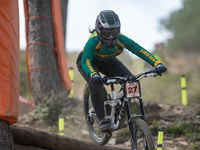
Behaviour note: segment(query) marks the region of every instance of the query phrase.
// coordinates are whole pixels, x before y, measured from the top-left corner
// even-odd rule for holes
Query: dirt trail
[[[200,115],[197,115],[200,109],[200,104],[188,104],[188,106],[184,106],[181,104],[164,104],[158,103],[146,102],[144,103],[146,114],[147,119],[149,124],[152,128],[152,122],[156,120],[160,127],[167,127],[172,126],[175,124],[179,125],[184,122],[192,122],[196,123],[200,125]],[[76,104],[76,109],[74,109],[70,115],[66,116],[65,121],[65,128],[69,137],[78,138],[91,141],[89,134],[86,129],[85,120],[82,112],[82,103],[78,100],[73,100]],[[47,132],[52,132],[57,134],[58,130],[54,131],[50,130],[49,127],[45,126],[39,119],[34,116],[34,110],[29,110],[29,113],[26,112],[26,114],[21,113],[18,123],[16,123],[16,126],[28,127],[36,129]],[[165,135],[163,141],[163,150],[180,149],[189,149],[193,146],[194,142],[188,141],[186,137],[182,137],[174,138],[170,137],[170,135]],[[113,135],[108,145],[117,145],[121,146],[130,147],[130,142],[128,136],[118,137],[116,131]],[[157,142],[157,129],[153,134],[156,144]],[[20,105],[21,108],[28,107]]]

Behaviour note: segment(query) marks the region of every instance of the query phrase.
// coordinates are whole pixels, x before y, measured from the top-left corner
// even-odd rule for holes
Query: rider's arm
[[[93,60],[95,54],[95,50],[96,46],[98,43],[99,42],[97,37],[96,34],[93,34],[88,40],[83,50],[82,62],[81,63],[83,69],[86,74],[87,75],[91,77],[91,79],[93,74],[97,74],[97,73],[93,68],[91,63]]]
[[[161,62],[155,58],[152,54],[138,44],[129,38],[124,35],[121,34],[119,40],[126,48],[134,54],[141,58],[151,65],[155,67],[157,64],[161,64]]]

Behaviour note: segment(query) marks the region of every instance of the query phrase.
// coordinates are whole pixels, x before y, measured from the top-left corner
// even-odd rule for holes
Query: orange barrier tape
[[[51,70],[56,72],[60,72],[58,70],[51,68],[50,68],[43,66],[34,66],[36,67],[32,67],[28,70],[41,69],[46,69]]]
[[[30,16],[32,17],[28,17],[24,18],[27,20],[32,19],[36,19],[34,18],[45,20],[52,23],[52,21],[46,18],[38,16]]]
[[[13,124],[17,122],[18,121],[19,103],[19,65],[20,59],[19,61],[20,54],[19,49],[19,19],[18,0],[0,0],[0,118],[1,120],[5,120],[9,122],[9,124]]]
[[[32,42],[28,42],[27,45],[34,44],[36,44],[44,46],[49,48],[53,50],[55,50],[55,48],[51,46],[40,42],[34,42],[36,41]]]
[[[28,7],[27,0],[24,0],[24,7],[26,23],[25,22],[26,28],[26,39],[27,45],[26,49],[27,65],[28,74],[30,90],[31,94],[32,92],[32,91],[30,79],[30,70],[39,68],[48,69],[59,72],[64,86],[68,92],[69,93],[72,88],[71,81],[68,73],[68,69],[65,55],[64,38],[62,30],[62,23],[61,14],[60,1],[56,0],[51,0],[52,14],[52,21],[43,17],[37,16],[33,16],[29,17],[28,14]],[[55,47],[50,46],[46,44],[39,42],[28,42],[28,23],[29,19],[42,19],[52,23],[53,24],[54,36],[55,43]],[[37,44],[45,46],[50,48],[56,51],[57,57],[58,71],[54,69],[43,66],[39,66],[30,68],[29,58],[29,54],[28,45],[30,45],[31,44]]]
[[[68,68],[65,54],[64,39],[63,31],[62,22],[61,14],[60,1],[56,0],[51,0],[52,12],[52,16],[54,32],[54,36],[56,48],[57,56],[57,63],[59,67],[59,70],[64,87],[67,89],[68,93],[69,93],[72,88],[72,86],[68,71]]]

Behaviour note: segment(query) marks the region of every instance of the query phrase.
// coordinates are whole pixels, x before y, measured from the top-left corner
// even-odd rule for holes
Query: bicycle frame
[[[142,95],[141,93],[139,97],[137,97],[138,101],[139,99],[140,109],[141,114],[139,115],[131,116],[130,103],[131,98],[124,97],[124,99],[123,101],[119,100],[124,96],[125,96],[125,84],[122,84],[122,89],[118,92],[120,93],[116,94],[114,86],[115,80],[110,79],[109,83],[107,84],[110,84],[111,88],[112,99],[104,102],[104,106],[106,105],[110,105],[111,109],[111,113],[110,116],[107,116],[107,119],[111,121],[111,125],[112,131],[114,131],[122,128],[122,125],[119,129],[120,124],[124,124],[124,121],[121,122],[122,114],[124,110],[124,107],[126,107],[126,110],[128,122],[131,139],[132,148],[137,149],[136,137],[133,128],[133,121],[134,119],[139,117],[143,119],[145,121],[147,121],[146,117],[145,112]],[[138,79],[142,76],[145,75],[144,77],[156,76],[155,71],[151,71],[153,70],[136,75],[136,79]],[[115,107],[118,103],[121,107],[119,115],[119,118],[115,124]]]
[[[104,102],[104,106],[107,105],[109,105],[111,108],[111,112],[110,116],[107,116],[106,118],[107,120],[111,120],[111,126],[113,131],[117,129],[119,125],[124,106],[126,106],[126,108],[128,120],[133,119],[139,117],[140,117],[144,120],[146,121],[147,120],[145,114],[145,110],[144,108],[142,96],[137,98],[138,99],[139,99],[141,114],[142,115],[138,115],[131,117],[130,105],[129,102],[131,98],[124,98],[124,100],[122,101],[119,99],[122,98],[124,95],[124,85],[122,85],[122,90],[120,90],[118,94],[116,94],[114,86],[114,84],[110,84],[111,88],[112,98],[111,100],[108,100]],[[118,122],[116,123],[114,122],[115,118],[115,107],[118,103],[121,107],[120,114],[119,112],[120,117],[119,117],[120,119],[116,121]]]
[[[98,119],[95,112],[94,108],[91,108],[91,102],[89,99],[90,94],[88,89],[89,85],[87,84],[84,91],[84,101],[85,115],[87,122],[88,130],[92,139],[98,144],[103,145],[107,143],[110,139],[113,131],[119,130],[124,127],[124,122],[127,117],[128,121],[129,129],[131,140],[131,146],[133,150],[137,150],[137,146],[139,148],[144,146],[148,149],[154,149],[154,142],[150,130],[148,126],[143,102],[143,98],[141,92],[140,84],[139,80],[144,77],[157,76],[157,72],[154,70],[150,70],[150,71],[139,74],[134,77],[136,78],[121,77],[117,76],[113,77],[103,77],[103,84],[111,86],[111,92],[109,95],[104,87],[103,91],[104,95],[108,98],[106,100],[104,96],[104,107],[105,119],[111,123],[111,131],[107,131],[107,132],[102,134],[98,129]],[[133,115],[132,117],[131,112],[130,103],[133,98],[138,100],[136,105],[141,114]],[[122,87],[116,95],[114,84],[118,84]],[[141,142],[142,139],[142,144],[137,142]]]
[[[107,105],[109,105],[111,108],[111,112],[110,116],[106,116],[106,119],[111,121],[111,127],[113,131],[117,129],[119,125],[120,121],[119,123],[119,119],[116,124],[115,124],[114,120],[115,122],[115,107],[117,104],[122,105],[121,101],[120,100],[120,99],[123,95],[123,91],[119,92],[118,95],[117,95],[115,91],[114,86],[112,83],[111,85],[112,99],[110,100],[108,100],[104,102],[104,106]]]

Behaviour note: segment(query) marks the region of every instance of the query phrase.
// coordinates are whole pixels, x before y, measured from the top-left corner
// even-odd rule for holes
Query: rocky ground
[[[156,145],[157,143],[157,138],[158,134],[157,129],[162,126],[163,128],[173,126],[175,123],[178,127],[182,122],[192,122],[198,125],[196,127],[200,127],[200,104],[188,104],[188,106],[184,106],[181,104],[171,104],[153,103],[147,102],[145,104],[146,116],[148,120],[148,124],[149,124],[152,130],[153,135]],[[91,140],[85,124],[83,113],[82,101],[73,99],[72,110],[65,118],[65,135],[70,136],[74,138],[81,138]],[[30,108],[25,104],[20,103],[20,115],[18,123],[15,124],[18,126],[22,126],[34,128],[48,132],[58,133],[58,127],[54,126],[55,127],[49,127],[40,121],[35,114],[36,109]],[[163,145],[163,150],[185,150],[200,149],[200,142],[198,141],[191,140],[186,137],[181,135],[177,137],[173,137],[170,135],[164,132]],[[118,132],[122,132],[122,131],[112,133],[114,134],[108,144],[112,144],[121,146],[126,147],[130,147],[130,143],[129,136],[118,136]],[[125,133],[127,129],[123,129]]]

